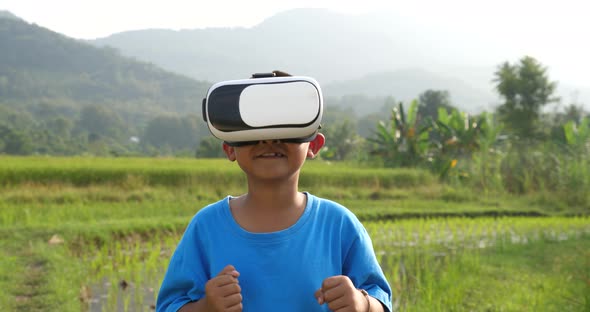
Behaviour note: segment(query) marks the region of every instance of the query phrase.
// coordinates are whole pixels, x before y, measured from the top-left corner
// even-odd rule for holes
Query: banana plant
[[[438,120],[432,122],[432,127],[438,140],[431,142],[430,159],[433,165],[433,169],[437,172],[442,179],[446,178],[449,174],[451,169],[457,166],[459,161],[468,157],[474,152],[480,149],[482,144],[487,146],[490,140],[495,141],[498,132],[490,128],[489,118],[485,114],[478,117],[474,118],[465,113],[454,109],[450,114],[443,108],[438,109]],[[487,131],[494,131],[489,135],[487,135]],[[493,134],[493,138],[487,138]]]
[[[467,154],[479,149],[479,143],[486,121],[485,117],[481,116],[477,118],[472,118],[467,114],[454,109],[449,115],[445,109],[440,108],[438,118],[433,125],[435,131],[439,134],[440,138],[439,147],[444,154],[453,154],[457,156]]]
[[[572,121],[569,122],[564,125],[564,131],[567,144],[577,152],[584,152],[590,150],[590,118],[586,117],[581,122],[579,125]]]
[[[390,120],[389,122],[380,121],[377,125],[373,138],[369,138],[368,141],[374,143],[371,154],[382,157],[386,166],[393,167],[410,167],[418,165],[424,162],[429,142],[429,135],[430,125],[424,126],[420,126],[418,122],[418,102],[415,100],[411,102],[407,115],[404,109],[402,101],[392,109]]]

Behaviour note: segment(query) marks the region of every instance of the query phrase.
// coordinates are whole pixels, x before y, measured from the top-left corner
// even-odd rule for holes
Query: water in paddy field
[[[99,312],[126,311],[155,311],[156,297],[168,263],[172,250],[168,245],[175,246],[175,240],[171,239],[169,243],[159,242],[154,243],[148,242],[146,246],[139,248],[139,244],[122,245],[118,244],[113,244],[110,249],[102,249],[100,253],[94,255],[89,260],[94,271],[87,278],[87,284],[80,289],[80,300],[82,304],[82,311]]]
[[[92,284],[89,288],[89,298],[86,303],[87,307],[86,311],[93,312],[128,311],[155,311],[157,291],[159,287],[160,279],[151,281],[144,281],[139,284],[124,280],[115,280],[104,278],[100,283]]]
[[[444,221],[427,223],[386,224],[366,223],[367,229],[371,235],[377,257],[385,273],[403,270],[408,255],[422,257],[436,261],[453,261],[454,255],[502,245],[513,245],[526,244],[541,240],[552,241],[563,241],[590,235],[590,222],[586,219],[576,223],[560,222],[555,224],[539,225],[526,221],[509,225],[494,221],[480,223],[467,221],[454,223],[448,223]],[[171,239],[155,248],[142,249],[139,253],[155,252],[154,260],[148,265],[137,257],[137,252],[125,252],[125,259],[121,255],[122,263],[118,264],[116,269],[110,267],[111,258],[97,256],[102,264],[109,269],[94,276],[89,276],[88,286],[81,289],[80,296],[84,303],[83,311],[98,312],[109,311],[155,311],[156,296],[170,256],[177,239]]]

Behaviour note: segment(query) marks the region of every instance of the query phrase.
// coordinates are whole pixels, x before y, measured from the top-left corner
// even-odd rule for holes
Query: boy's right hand
[[[207,311],[242,311],[242,300],[241,289],[238,283],[239,272],[231,265],[227,265],[217,276],[211,279],[206,283],[205,287],[207,307]]]

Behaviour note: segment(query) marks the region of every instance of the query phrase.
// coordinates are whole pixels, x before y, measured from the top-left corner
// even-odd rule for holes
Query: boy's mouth
[[[267,153],[263,153],[258,156],[260,158],[280,158],[285,157],[285,155],[281,153],[275,152],[265,152]]]

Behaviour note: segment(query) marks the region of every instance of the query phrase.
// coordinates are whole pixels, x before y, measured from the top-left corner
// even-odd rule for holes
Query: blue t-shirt
[[[314,294],[328,276],[347,275],[356,287],[364,289],[391,310],[391,289],[376,259],[369,235],[353,213],[337,203],[306,193],[307,199],[305,210],[297,222],[287,229],[269,233],[251,233],[239,226],[230,211],[229,196],[200,210],[190,222],[171,259],[157,299],[157,311],[176,311],[188,302],[198,300],[205,296],[205,283],[230,264],[241,274],[238,278],[242,296],[243,311],[329,311],[327,304],[319,305]]]

